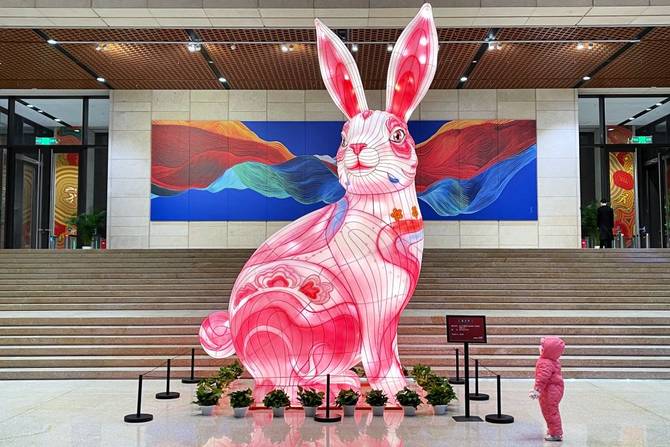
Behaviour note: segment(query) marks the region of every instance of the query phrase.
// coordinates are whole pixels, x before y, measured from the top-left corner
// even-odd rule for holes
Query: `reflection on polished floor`
[[[542,441],[544,426],[537,404],[526,397],[532,382],[525,380],[503,381],[503,412],[516,416],[515,424],[501,426],[484,423],[457,423],[449,416],[433,416],[430,407],[422,406],[417,417],[404,419],[401,411],[387,411],[384,418],[373,418],[369,411],[359,411],[355,418],[346,418],[340,423],[325,425],[304,418],[301,410],[289,410],[284,420],[273,420],[268,410],[256,410],[243,420],[233,419],[228,405],[222,405],[212,417],[202,417],[190,402],[194,386],[173,382],[172,388],[182,393],[180,400],[158,401],[153,398],[154,393],[164,388],[164,381],[153,380],[145,382],[143,411],[152,413],[155,421],[138,425],[124,424],[122,416],[135,410],[136,381],[0,381],[0,446],[87,446],[162,446],[226,447],[297,446],[339,447],[352,446],[534,446],[551,445],[574,446],[668,446],[670,435],[670,381],[580,380],[566,382],[566,394],[561,407],[566,440],[562,443],[546,443]],[[473,414],[483,415],[495,412],[495,400],[472,403]],[[460,402],[449,409],[451,416],[462,413],[462,387],[458,387]],[[487,380],[482,383],[481,390],[494,396],[495,382]]]

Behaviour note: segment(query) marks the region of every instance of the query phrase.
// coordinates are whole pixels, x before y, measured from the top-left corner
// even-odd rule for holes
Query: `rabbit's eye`
[[[390,138],[390,141],[397,144],[402,143],[405,139],[406,135],[404,130],[400,128],[397,128],[392,131]]]
[[[344,134],[341,134],[341,147],[346,147],[347,143],[347,142],[346,138]]]

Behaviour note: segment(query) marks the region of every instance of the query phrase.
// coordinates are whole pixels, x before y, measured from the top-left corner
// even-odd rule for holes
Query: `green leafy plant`
[[[104,227],[105,217],[105,210],[88,214],[86,213],[79,214],[81,215],[71,217],[66,223],[71,226],[76,226],[78,236],[82,245],[87,246],[91,244],[92,237],[97,234]]]
[[[318,407],[322,405],[324,397],[324,392],[318,392],[313,389],[305,389],[299,386],[298,389],[298,400],[302,405],[304,407]]]
[[[360,378],[366,377],[366,374],[364,368],[357,366],[355,366],[350,369],[350,370],[354,372]]]
[[[417,364],[412,367],[411,376],[414,377],[418,384],[420,385],[420,381],[423,381],[428,376],[433,374],[431,367],[421,364]]]
[[[346,390],[340,390],[336,398],[336,405],[341,407],[346,406],[356,405],[359,399],[360,395],[359,393],[351,389]]]
[[[263,405],[268,408],[274,408],[289,407],[290,403],[289,397],[286,392],[280,389],[276,389],[266,394],[263,400]]]
[[[211,380],[206,379],[199,382],[196,391],[196,400],[192,403],[195,403],[201,406],[208,406],[217,405],[222,395],[222,390]]]
[[[406,387],[397,393],[396,394],[396,398],[398,402],[401,406],[408,406],[416,408],[422,403],[418,393]]]
[[[365,396],[365,400],[368,405],[373,406],[383,406],[387,403],[388,399],[387,395],[381,390],[374,390],[369,391]]]
[[[445,382],[438,385],[433,385],[428,391],[425,397],[427,402],[433,405],[445,405],[449,404],[452,400],[457,399],[456,395],[453,389],[449,383]]]
[[[216,375],[215,379],[219,387],[223,389],[227,388],[231,383],[238,379],[242,375],[243,371],[241,364],[237,360],[233,364],[221,367]]]
[[[252,390],[248,388],[246,389],[233,392],[228,395],[230,399],[230,403],[231,407],[236,408],[240,408],[249,407],[254,401],[252,394]]]
[[[597,223],[597,210],[599,205],[596,201],[581,207],[581,223],[582,237],[589,237],[594,245],[599,244],[599,229]]]

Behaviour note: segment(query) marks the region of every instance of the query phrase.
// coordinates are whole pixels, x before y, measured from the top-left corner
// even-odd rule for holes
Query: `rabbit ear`
[[[323,81],[331,97],[340,110],[350,119],[359,113],[368,109],[363,87],[357,66],[350,52],[339,37],[320,21],[316,18],[315,23],[317,34],[317,45],[320,69]]]
[[[432,7],[427,3],[422,6],[419,12],[402,33],[392,53],[387,76],[386,99],[386,111],[391,113],[402,119],[407,121],[429,88],[435,74],[437,62],[438,42],[437,33],[432,14]]]

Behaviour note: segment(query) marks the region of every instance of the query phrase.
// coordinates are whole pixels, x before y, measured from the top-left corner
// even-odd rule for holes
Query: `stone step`
[[[150,369],[166,362],[167,358],[159,356],[100,356],[76,356],[10,357],[0,356],[0,369],[7,368],[47,368],[56,367],[60,368],[143,367]],[[623,358],[616,356],[572,356],[566,353],[561,359],[562,367],[599,367],[604,368],[617,367],[670,368],[670,356],[648,356],[638,357],[630,356]],[[482,365],[492,369],[511,366],[522,367],[533,367],[537,360],[537,356],[527,355],[480,355],[476,357]],[[455,367],[455,357],[443,354],[419,355],[412,353],[401,355],[401,360],[406,364],[426,364],[428,360],[432,366]],[[222,364],[221,360],[204,355],[197,357],[196,364],[202,367],[218,367]],[[191,353],[171,359],[171,365],[177,367],[190,367],[190,354]]]
[[[131,335],[127,336],[121,335],[111,335],[107,336],[95,335],[61,336],[33,336],[29,335],[17,336],[3,336],[0,340],[0,346],[7,345],[35,346],[42,345],[102,345],[109,344],[148,345],[177,344],[191,346],[199,343],[198,335],[196,331],[191,335]],[[597,343],[603,345],[670,345],[670,336],[655,335],[651,336],[623,335],[611,336],[604,336],[599,335],[567,335],[561,336],[567,345],[592,345]],[[487,340],[489,345],[538,345],[542,335],[488,335]],[[446,344],[446,335],[437,331],[423,333],[442,336],[435,342],[441,345]],[[399,343],[403,343],[403,336],[409,332],[401,327],[399,331]],[[412,335],[417,334],[413,330]]]
[[[163,358],[171,358],[177,355],[189,356],[191,347],[196,350],[196,355],[208,357],[199,344],[185,345],[170,345],[166,344],[156,345],[115,345],[111,344],[99,345],[40,345],[27,347],[22,345],[0,346],[0,357],[23,357],[80,356],[159,356]],[[614,356],[618,357],[665,356],[670,356],[670,347],[665,345],[613,345],[596,345],[572,345],[566,348],[566,355],[575,356]],[[399,341],[399,351],[401,355],[436,355],[448,357],[454,357],[454,346],[432,342],[423,339],[423,343],[410,343],[401,337]],[[470,349],[473,358],[482,355],[509,355],[536,356],[538,351],[537,344],[529,345],[472,345]]]
[[[148,370],[142,367],[138,368],[127,367],[123,368],[71,368],[0,368],[0,380],[48,380],[67,379],[71,380],[82,379],[136,379],[138,375],[144,373]],[[619,379],[633,380],[638,379],[670,379],[670,368],[630,368],[624,367],[612,368],[566,367],[562,371],[564,378]],[[523,378],[534,378],[534,367],[498,367],[492,372],[482,371],[482,377],[494,377],[494,373],[500,374],[504,379]],[[218,367],[196,368],[196,377],[202,377],[213,376],[218,371]],[[188,377],[190,373],[190,367],[177,367],[172,370],[172,376],[177,380],[183,377]],[[434,370],[438,375],[454,377],[455,373],[454,368],[442,367],[435,367]],[[160,369],[145,377],[149,380],[164,380],[165,376],[164,369]]]

